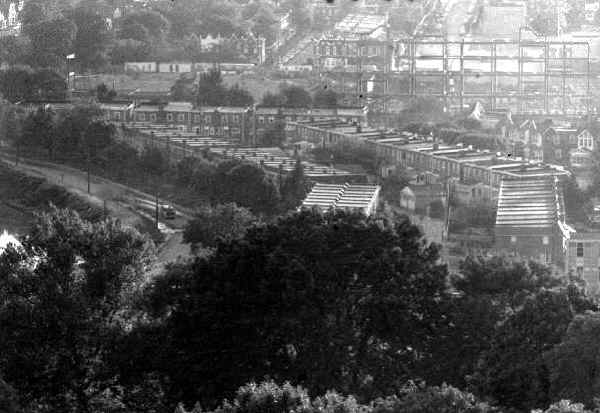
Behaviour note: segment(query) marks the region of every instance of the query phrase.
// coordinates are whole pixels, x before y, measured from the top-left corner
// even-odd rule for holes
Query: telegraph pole
[[[87,159],[87,193],[90,194],[90,157],[89,144],[88,142]]]
[[[157,230],[159,227],[159,206],[158,187],[155,192],[155,223]]]

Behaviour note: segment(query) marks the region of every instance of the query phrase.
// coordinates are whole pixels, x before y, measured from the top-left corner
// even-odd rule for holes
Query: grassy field
[[[102,83],[106,84],[110,88],[114,88],[118,91],[132,91],[136,89],[146,92],[168,92],[179,76],[178,74],[164,73],[140,73],[138,74],[105,74],[97,75],[87,78],[78,79],[76,85],[77,89],[89,90]],[[223,75],[224,85],[231,86],[236,84],[250,92],[254,98],[256,102],[260,102],[264,94],[268,92],[277,92],[282,84],[296,85],[309,89],[311,86],[310,82],[304,79],[296,79],[286,80],[272,79],[260,73],[255,74]]]
[[[178,74],[164,73],[142,73],[138,74],[106,74],[94,75],[89,77],[76,80],[75,88],[89,90],[102,83],[106,84],[109,88],[113,88],[118,91],[131,91],[137,89],[144,91],[151,91],[156,92],[169,91],[174,82],[178,78]]]
[[[263,95],[268,92],[275,93],[279,90],[280,86],[285,84],[299,86],[307,89],[311,86],[308,81],[303,79],[283,80],[276,80],[268,78],[259,74],[255,74],[251,75],[227,75],[223,77],[225,85],[229,86],[237,84],[242,88],[247,89],[252,95],[257,103],[261,100]]]

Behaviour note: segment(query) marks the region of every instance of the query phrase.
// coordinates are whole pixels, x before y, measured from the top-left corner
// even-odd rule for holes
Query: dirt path
[[[19,165],[15,165],[14,160],[3,154],[0,154],[0,161],[14,169],[31,176],[46,178],[51,183],[62,187],[93,205],[103,208],[112,216],[119,219],[126,226],[137,226],[145,219],[153,220],[155,212],[155,200],[151,195],[109,180],[94,176],[90,176],[90,192],[87,191],[87,172],[66,166],[31,160],[21,159]],[[155,267],[150,272],[157,273],[170,261],[190,258],[191,254],[189,246],[183,243],[181,233],[187,222],[191,217],[190,211],[177,208],[177,216],[175,220],[163,221],[159,220],[159,229],[165,236],[165,240],[158,248]]]

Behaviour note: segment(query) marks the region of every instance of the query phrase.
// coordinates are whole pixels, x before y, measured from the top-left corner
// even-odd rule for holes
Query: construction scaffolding
[[[348,101],[357,104],[367,104],[379,111],[386,111],[401,106],[409,99],[425,96],[438,98],[449,112],[460,110],[478,100],[492,110],[499,108],[511,109],[515,113],[583,115],[597,112],[592,105],[590,47],[587,42],[542,40],[496,41],[428,39],[424,38],[389,39],[389,34],[385,40],[366,38],[324,38],[317,43],[316,52],[319,75]]]

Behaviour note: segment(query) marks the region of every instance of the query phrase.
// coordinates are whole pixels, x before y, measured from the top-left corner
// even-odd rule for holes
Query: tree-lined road
[[[45,178],[51,183],[62,187],[93,205],[100,208],[105,208],[110,215],[120,220],[124,225],[135,227],[143,223],[144,219],[153,220],[155,216],[155,198],[151,195],[127,186],[93,175],[90,180],[90,193],[87,192],[87,172],[78,169],[46,162],[37,161],[20,158],[19,164],[15,166],[14,157],[4,153],[0,153],[0,161],[13,168],[30,176]],[[176,205],[177,215],[175,219],[166,221],[159,218],[159,230],[165,235],[165,241],[159,246],[155,268],[152,272],[160,268],[166,263],[177,259],[190,257],[191,253],[188,245],[182,243],[182,230],[192,216],[192,211]]]

